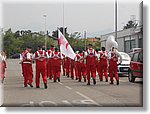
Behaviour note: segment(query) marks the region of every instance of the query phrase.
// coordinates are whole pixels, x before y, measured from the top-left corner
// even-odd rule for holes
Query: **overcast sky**
[[[45,21],[43,15],[45,14],[47,15],[46,20],[47,29],[52,33],[52,31],[56,30],[57,27],[63,26],[63,3],[61,2],[53,2],[45,3],[47,2],[39,3],[32,2],[24,3],[16,2],[10,3],[8,2],[3,4],[3,25],[5,30],[11,27],[13,31],[25,29],[27,30],[38,31],[44,31],[45,29],[45,24],[44,26]],[[106,33],[113,32],[114,30],[115,21],[114,17],[115,15],[114,11],[115,11],[114,1],[112,2],[92,2],[88,3],[84,2],[74,2],[72,3],[64,1],[64,26],[68,28],[68,32],[71,33],[77,31],[82,32],[87,31],[87,35],[88,37],[92,37],[99,36]],[[134,0],[134,2],[125,2],[123,3],[118,0],[118,30],[122,29],[124,24],[126,24],[129,19],[130,19],[130,15],[136,15],[136,20],[139,20],[139,5],[141,1],[139,0]]]

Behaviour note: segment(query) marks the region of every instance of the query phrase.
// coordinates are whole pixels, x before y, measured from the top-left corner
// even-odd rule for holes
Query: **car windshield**
[[[129,61],[130,60],[130,56],[128,54],[121,52],[120,53],[121,57],[122,55],[122,60],[125,61]]]

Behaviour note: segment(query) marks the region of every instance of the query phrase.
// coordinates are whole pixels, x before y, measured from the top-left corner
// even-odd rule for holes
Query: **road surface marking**
[[[43,106],[41,107],[46,106],[57,106],[57,104],[55,102],[51,101],[41,101],[39,104],[39,106]]]
[[[85,95],[77,91],[76,92],[77,94],[83,97],[89,101],[90,101],[94,104],[98,106],[99,106],[99,104]]]
[[[72,88],[68,86],[65,86],[66,88],[72,90]]]
[[[66,105],[72,106],[72,104],[67,100],[63,100],[62,103],[64,103]]]
[[[64,85],[60,82],[59,83],[60,85]]]

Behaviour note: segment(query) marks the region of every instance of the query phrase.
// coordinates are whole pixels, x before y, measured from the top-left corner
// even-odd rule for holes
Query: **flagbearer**
[[[39,50],[34,53],[33,57],[36,61],[36,88],[40,88],[40,74],[42,74],[42,76],[44,84],[45,89],[47,89],[48,88],[47,83],[47,75],[46,60],[47,56],[45,50],[44,51],[40,45],[38,48]]]
[[[96,83],[96,64],[95,64],[97,60],[97,54],[95,50],[95,49],[92,48],[92,44],[89,44],[88,47],[87,51],[85,53],[86,62],[87,72],[87,81],[88,81],[87,85],[90,85],[90,79],[92,75],[93,81],[94,86]]]
[[[59,82],[60,82],[60,78],[61,68],[61,62],[62,56],[60,52],[58,52],[58,48],[55,48],[55,50],[52,54],[52,65],[54,77],[54,81],[55,83],[57,79],[58,81]]]

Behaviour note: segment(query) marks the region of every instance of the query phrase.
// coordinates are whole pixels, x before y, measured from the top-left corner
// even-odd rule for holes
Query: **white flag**
[[[60,46],[60,52],[66,56],[72,59],[74,59],[76,55],[73,50],[69,44],[67,40],[64,36],[60,31],[59,29],[58,31],[58,42]]]

